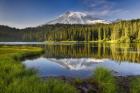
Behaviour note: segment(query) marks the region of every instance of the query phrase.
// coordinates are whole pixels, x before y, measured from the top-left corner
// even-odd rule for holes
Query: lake
[[[55,76],[59,76],[76,77],[85,78],[90,77],[93,73],[94,70],[98,67],[103,67],[107,68],[112,71],[113,74],[117,76],[123,76],[140,75],[140,44],[118,44],[98,43],[55,43],[51,44],[37,43],[25,43],[20,42],[19,44],[17,43],[9,44],[12,45],[22,45],[33,46],[42,47],[45,51],[45,53],[40,56],[40,57],[32,59],[27,59],[22,62],[26,67],[27,69],[29,68],[33,68],[37,70],[40,77]],[[8,44],[0,43],[0,45],[10,45]]]

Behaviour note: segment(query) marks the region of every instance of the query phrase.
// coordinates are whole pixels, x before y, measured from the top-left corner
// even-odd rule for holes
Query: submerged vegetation
[[[68,42],[71,41],[76,42],[74,41],[80,42],[78,41],[93,42],[112,42],[110,43],[118,42],[116,43],[125,42],[129,42],[127,43],[136,42],[140,42],[140,19],[136,19],[138,20],[121,21],[110,24],[102,24],[84,25],[73,25],[63,24],[49,25],[45,25],[33,28],[19,29],[12,28],[4,26],[0,26],[0,41],[54,41],[64,41]]]

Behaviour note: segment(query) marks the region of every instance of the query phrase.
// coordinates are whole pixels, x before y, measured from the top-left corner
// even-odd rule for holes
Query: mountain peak
[[[66,12],[58,17],[56,19],[49,22],[47,23],[50,24],[55,24],[59,23],[62,24],[94,24],[98,23],[109,24],[109,22],[107,22],[107,21],[92,17],[91,15],[87,15],[86,13],[80,12],[66,11],[68,12]]]
[[[66,15],[70,17],[75,16],[76,17],[77,16],[81,17],[84,16],[88,15],[82,12],[78,12],[68,11],[66,12],[62,15],[62,16]]]
[[[72,13],[72,11],[66,11],[66,12],[64,13],[68,15]]]

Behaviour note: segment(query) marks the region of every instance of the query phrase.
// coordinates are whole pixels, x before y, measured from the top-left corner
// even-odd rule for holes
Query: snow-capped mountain
[[[92,17],[92,16],[85,13],[79,12],[71,12],[69,11],[67,12],[62,15],[61,15],[57,18],[56,19],[49,22],[46,24],[58,24],[56,23],[65,24],[94,24],[99,23],[108,24],[111,22],[104,20],[103,20],[96,18]]]

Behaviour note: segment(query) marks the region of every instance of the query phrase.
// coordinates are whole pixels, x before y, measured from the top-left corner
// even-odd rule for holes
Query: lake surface
[[[41,43],[37,44],[31,43],[33,44],[25,44],[26,45],[31,46],[35,46],[44,48],[45,52],[42,56],[34,59],[28,59],[22,62],[28,68],[33,68],[37,70],[38,70],[38,75],[42,77],[53,76],[62,76],[75,77],[79,77],[83,78],[90,77],[93,73],[94,70],[98,67],[103,67],[107,68],[112,71],[113,74],[119,76],[138,75],[140,75],[140,44],[116,44],[88,43],[59,43],[47,44]],[[24,44],[20,44],[16,43],[12,45],[24,45]]]

